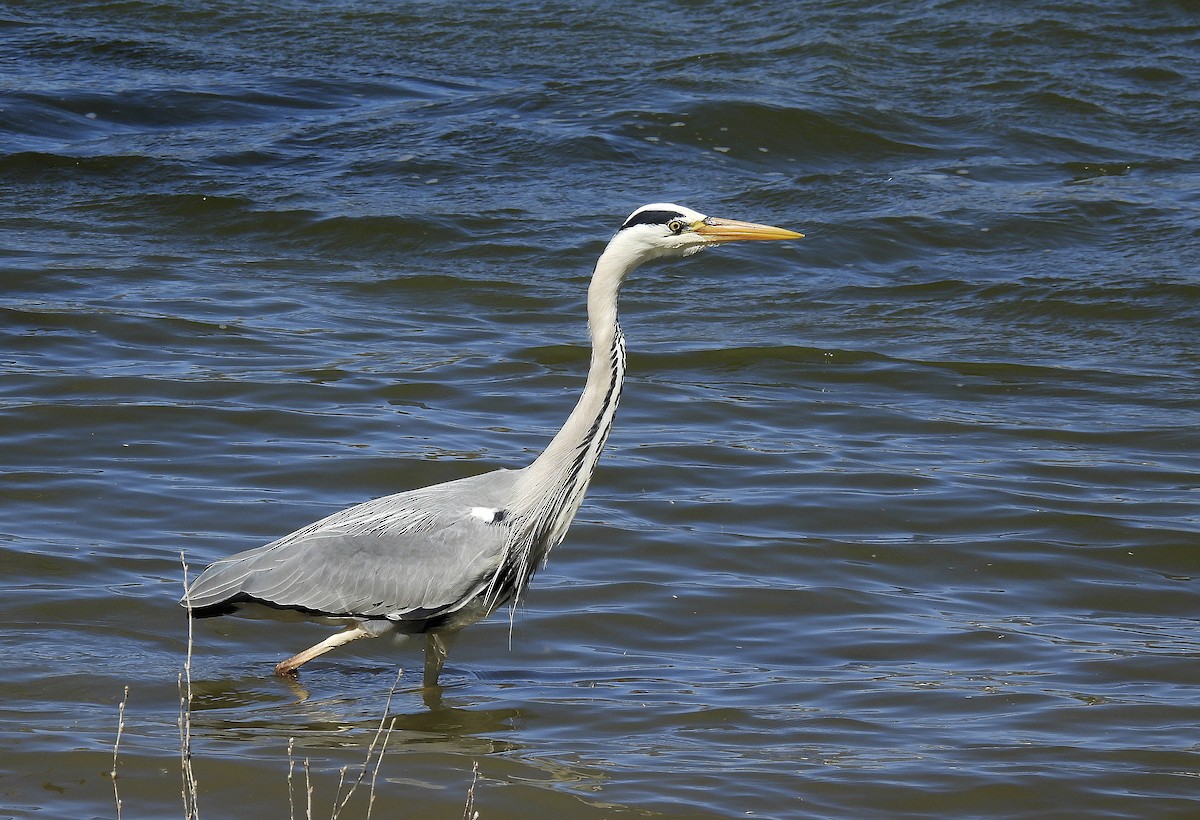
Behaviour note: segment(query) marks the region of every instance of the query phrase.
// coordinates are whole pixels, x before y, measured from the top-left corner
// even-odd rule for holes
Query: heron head
[[[647,259],[688,256],[708,247],[727,242],[745,240],[771,240],[801,238],[802,234],[776,227],[709,216],[679,205],[667,203],[653,203],[639,208],[628,217],[617,233],[618,237],[637,244]]]

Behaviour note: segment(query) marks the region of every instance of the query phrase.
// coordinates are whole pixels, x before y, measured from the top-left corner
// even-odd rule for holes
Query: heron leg
[[[438,686],[438,679],[448,653],[459,633],[459,629],[434,633],[428,633],[426,642],[423,687],[432,688]]]
[[[354,624],[339,632],[334,634],[317,644],[277,664],[275,668],[275,674],[279,676],[294,676],[301,665],[333,649],[355,640],[367,637],[373,637],[378,634],[366,628],[361,624]]]

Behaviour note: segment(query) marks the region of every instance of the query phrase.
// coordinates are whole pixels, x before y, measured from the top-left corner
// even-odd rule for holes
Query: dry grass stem
[[[341,809],[354,791],[353,786],[347,796],[339,802],[339,798],[342,798],[342,790],[345,785],[348,766],[342,766],[339,771],[339,780],[337,785],[332,803],[334,808],[331,813],[331,820],[336,820],[340,813]]]
[[[307,796],[306,813],[307,820],[312,820],[313,816],[312,805],[312,801],[314,790],[311,782],[310,765],[310,760],[306,757],[303,764]]]
[[[118,762],[119,746],[124,726],[124,712],[127,704],[129,692],[128,684],[124,689],[123,699],[119,707],[117,731],[113,749],[113,766],[110,774],[113,785],[116,815],[117,820],[121,820],[122,812],[122,807],[117,780],[118,776]]]
[[[464,820],[479,820],[481,814],[474,808],[475,790],[479,775],[479,766],[478,761],[473,761],[473,774],[472,781],[467,793],[467,798],[463,816]]]
[[[295,812],[294,795],[293,778],[295,763],[293,754],[295,737],[290,737],[288,743],[287,749],[288,759],[288,773],[287,778],[289,805],[289,816],[290,820],[295,820]]]
[[[377,757],[371,780],[368,805],[365,820],[370,820],[376,796],[376,784],[381,766],[384,752],[386,748],[396,721],[393,718],[388,724],[386,733],[383,740],[383,744]]]
[[[391,725],[388,719],[393,698],[401,679],[402,669],[397,671],[397,676],[390,689],[385,704],[385,709],[357,776],[347,793],[337,805],[330,820],[336,820],[370,769],[372,759],[375,755],[377,746],[379,747],[378,756],[371,781],[371,798],[369,802],[373,804],[375,784],[378,774],[379,764],[382,759],[391,730]],[[341,795],[341,782],[339,782],[338,796]],[[342,772],[343,778],[346,771],[344,767]]]
[[[180,733],[182,784],[182,796],[186,820],[198,820],[198,788],[192,766],[191,739],[191,709],[193,696],[191,674],[191,665],[193,649],[193,621],[189,590],[188,567],[184,553],[180,551],[180,557],[183,569],[184,602],[187,609],[187,647],[184,671],[179,675],[180,705],[179,727]]]

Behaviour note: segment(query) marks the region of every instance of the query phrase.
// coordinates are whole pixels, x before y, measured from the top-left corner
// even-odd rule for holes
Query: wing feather
[[[513,522],[500,515],[488,522],[472,511],[482,507],[502,512],[509,502],[516,471],[500,470],[482,475],[378,499],[343,510],[265,546],[246,551],[214,563],[199,576],[188,591],[190,604],[199,615],[228,609],[230,605],[246,600],[316,613],[399,620],[420,619],[456,610],[480,594],[495,576],[504,559]]]

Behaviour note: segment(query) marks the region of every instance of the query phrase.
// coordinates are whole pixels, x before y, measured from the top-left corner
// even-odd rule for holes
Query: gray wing
[[[316,613],[396,620],[420,620],[455,611],[487,589],[502,565],[513,522],[505,515],[518,471],[498,470],[478,476],[381,498],[343,510],[263,547],[243,552],[210,565],[189,588],[188,602],[196,613],[227,611],[230,605],[247,600]]]

